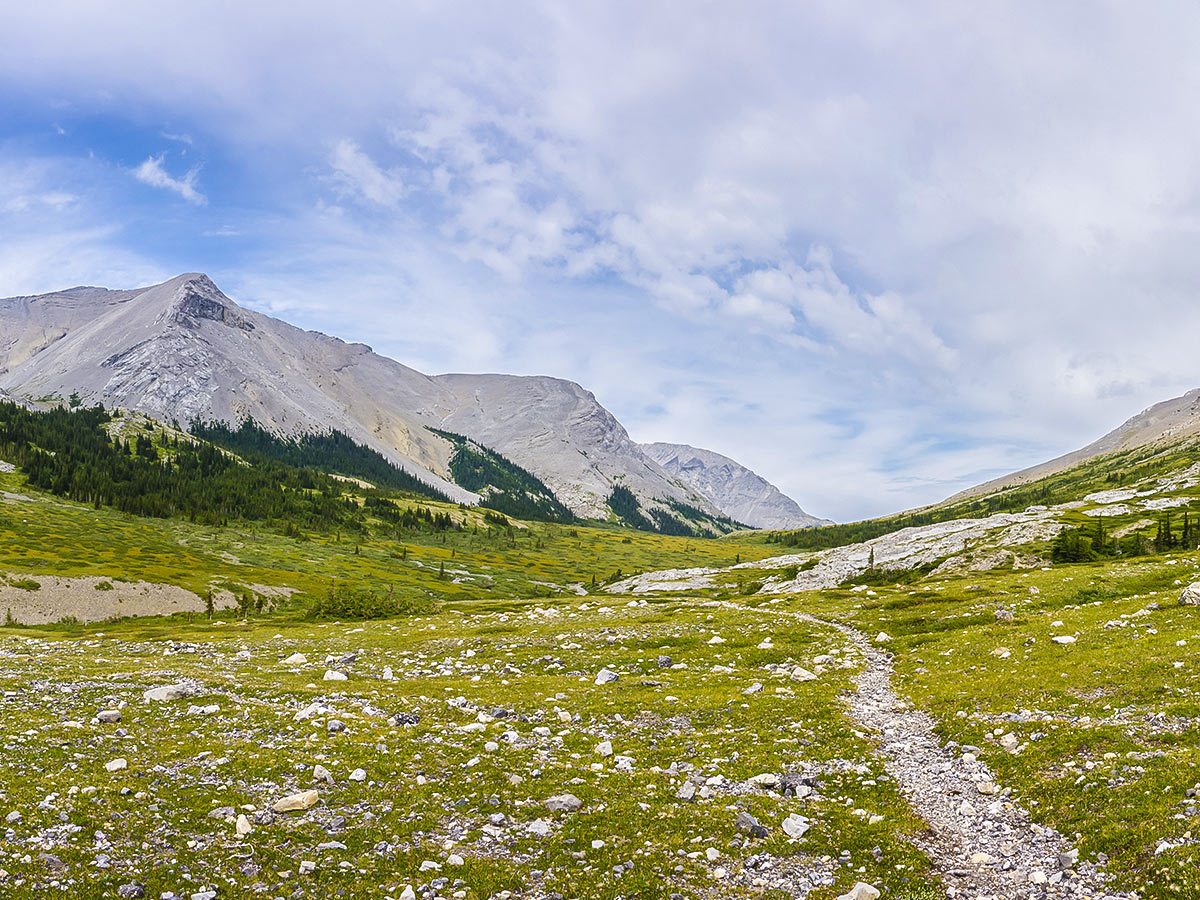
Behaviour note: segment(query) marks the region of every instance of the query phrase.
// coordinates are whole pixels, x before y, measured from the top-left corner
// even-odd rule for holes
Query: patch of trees
[[[617,518],[623,523],[637,529],[647,531],[656,531],[655,526],[643,515],[639,502],[631,490],[617,483],[613,488],[606,502]]]
[[[269,431],[247,417],[235,429],[221,421],[202,422],[196,419],[189,426],[190,433],[203,440],[226,449],[250,461],[274,460],[296,468],[314,469],[326,473],[335,473],[364,480],[380,488],[388,488],[445,502],[452,502],[445,494],[392,463],[386,457],[337,430],[283,437]]]
[[[498,453],[456,433],[435,429],[430,430],[453,443],[455,450],[449,462],[450,473],[455,483],[464,488],[483,495],[483,505],[517,519],[569,524],[576,520],[574,514],[560,502],[548,486],[534,475]]]
[[[31,486],[74,501],[147,517],[184,517],[203,524],[224,525],[231,521],[263,521],[293,537],[307,531],[365,532],[379,520],[399,529],[437,531],[457,527],[448,513],[432,513],[427,509],[404,509],[380,491],[356,489],[363,501],[346,493],[347,484],[314,469],[291,466],[263,454],[250,453],[246,462],[209,443],[172,437],[164,430],[127,439],[110,438],[104,427],[113,417],[102,407],[30,411],[12,403],[0,402],[0,455],[22,468]]]
[[[1076,563],[1116,557],[1126,557],[1169,552],[1175,550],[1190,550],[1200,548],[1200,531],[1185,511],[1181,522],[1175,522],[1169,511],[1159,515],[1154,537],[1151,541],[1137,531],[1119,538],[1109,534],[1103,516],[1097,517],[1093,525],[1062,530],[1052,543],[1051,556],[1054,563]]]

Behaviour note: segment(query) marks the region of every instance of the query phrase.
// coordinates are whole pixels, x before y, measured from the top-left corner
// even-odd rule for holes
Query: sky
[[[0,11],[0,297],[89,283],[123,289],[202,270],[240,304],[358,342],[428,373],[485,371],[562,376],[587,386],[639,441],[674,441],[717,450],[758,471],[815,514],[845,521],[913,507],[1088,443],[1142,408],[1200,385],[1200,54],[1200,10],[1193,3],[1001,2],[508,2],[109,2],[45,0]]]

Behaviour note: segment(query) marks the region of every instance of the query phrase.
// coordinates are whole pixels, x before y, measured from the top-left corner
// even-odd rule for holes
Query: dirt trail
[[[970,752],[953,752],[938,742],[930,716],[898,697],[892,689],[892,657],[851,626],[798,613],[763,608],[759,611],[837,629],[863,653],[867,664],[856,680],[857,691],[847,698],[853,720],[877,738],[888,772],[896,779],[910,803],[930,827],[913,842],[933,860],[952,897],[964,900],[1039,900],[1062,897],[1083,900],[1129,900],[1135,895],[1105,889],[1106,876],[1089,862],[1074,863],[1069,842],[1054,829],[1041,826],[997,784],[991,771]],[[743,610],[749,608],[722,602],[725,607]]]

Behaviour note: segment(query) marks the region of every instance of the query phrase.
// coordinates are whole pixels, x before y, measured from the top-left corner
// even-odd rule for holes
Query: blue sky
[[[1200,331],[1200,128],[1196,124],[1198,14],[1193,5],[916,3],[574,4],[193,3],[181,9],[135,1],[44,3],[0,15],[0,295],[33,293],[84,283],[127,288],[186,271],[206,271],[238,302],[372,347],[424,371],[544,372],[591,388],[639,440],[676,440],[725,452],[761,472],[815,513],[844,520],[932,502],[984,478],[1040,461],[1090,441],[1142,407],[1198,385],[1195,344]]]

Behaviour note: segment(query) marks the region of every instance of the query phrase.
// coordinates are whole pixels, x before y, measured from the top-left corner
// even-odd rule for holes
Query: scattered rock
[[[272,809],[277,813],[306,810],[317,804],[319,798],[317,790],[309,790],[284,797],[274,803]]]
[[[102,723],[107,724],[114,724],[121,721],[122,715],[121,710],[111,709],[106,709],[97,713],[97,720]]]
[[[597,745],[595,748],[595,753],[602,757],[607,757],[612,755],[614,751],[611,742],[606,740]]]
[[[127,884],[122,885],[117,888],[117,896],[121,898],[127,898],[127,900],[140,900],[146,896],[145,887],[139,883],[132,882]]]
[[[105,764],[105,770],[111,773],[125,770],[128,765],[126,758],[117,758]]]
[[[308,661],[306,656],[302,653],[296,652],[284,659],[281,664],[288,666],[301,666],[306,665]]]
[[[684,801],[690,801],[695,798],[697,791],[696,785],[690,781],[685,781],[678,790],[675,795],[677,799]]]
[[[198,683],[191,681],[185,681],[170,685],[166,685],[149,689],[143,692],[143,699],[148,702],[167,702],[196,696],[202,692],[202,688]]]
[[[1180,605],[1200,605],[1200,582],[1195,582],[1186,586],[1180,594],[1179,601]]]
[[[792,838],[797,839],[803,837],[810,827],[809,821],[804,817],[797,814],[790,814],[783,820],[782,827],[785,834]]]
[[[761,824],[755,817],[744,811],[740,811],[735,820],[735,828],[739,831],[748,835],[753,838],[766,838],[769,832],[767,828]]]
[[[839,896],[836,900],[877,900],[880,896],[880,891],[872,886],[862,882],[857,882],[850,891],[845,894]]]
[[[597,685],[605,685],[617,681],[621,675],[604,666],[596,676],[594,683]]]
[[[567,793],[550,797],[545,801],[545,805],[548,810],[552,812],[575,812],[581,807],[582,802],[579,798],[572,794]]]
[[[345,673],[331,669],[326,671],[323,677],[323,681],[333,681],[338,682],[347,681],[348,677]]]

